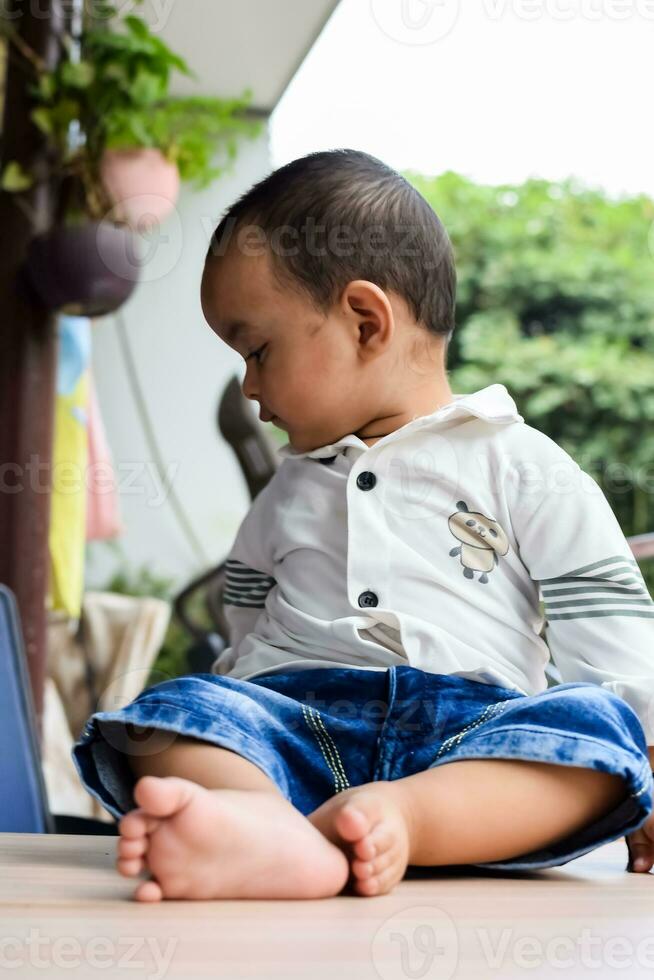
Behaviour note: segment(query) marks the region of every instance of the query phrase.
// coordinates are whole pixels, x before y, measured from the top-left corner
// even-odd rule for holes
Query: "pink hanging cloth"
[[[121,535],[125,530],[121,521],[118,496],[112,458],[98,404],[92,372],[89,368],[88,401],[88,463],[86,525],[86,540],[103,540]]]

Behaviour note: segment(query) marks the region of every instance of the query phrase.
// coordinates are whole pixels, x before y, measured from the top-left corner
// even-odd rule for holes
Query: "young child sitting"
[[[154,684],[122,709],[94,713],[72,752],[82,783],[120,822],[117,868],[126,877],[150,873],[135,889],[135,899],[316,898],[346,893],[369,897],[389,892],[414,866],[473,865],[482,868],[529,870],[558,866],[625,834],[633,870],[648,870],[654,862],[651,765],[654,760],[654,605],[622,531],[598,484],[553,440],[525,423],[506,387],[495,382],[471,394],[452,394],[445,359],[454,324],[456,280],[451,243],[441,222],[423,197],[399,174],[369,154],[348,149],[310,154],[271,173],[232,205],[214,233],[203,270],[201,298],[204,315],[218,338],[245,358],[244,394],[259,403],[260,417],[289,433],[278,468],[243,518],[228,558],[224,604],[231,642],[208,672]],[[551,652],[563,682],[548,687],[545,669]]]

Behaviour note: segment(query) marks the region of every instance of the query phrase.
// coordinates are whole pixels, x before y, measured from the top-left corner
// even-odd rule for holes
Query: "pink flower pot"
[[[160,150],[154,148],[107,149],[101,160],[100,175],[106,190],[121,214],[131,227],[139,231],[144,231],[161,222],[173,210],[179,194],[180,178],[177,166],[166,159]]]

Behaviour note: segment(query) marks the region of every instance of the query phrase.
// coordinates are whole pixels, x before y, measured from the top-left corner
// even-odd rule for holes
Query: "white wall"
[[[175,213],[164,222],[144,268],[144,280],[117,314],[94,321],[93,367],[99,402],[116,469],[125,533],[113,542],[87,543],[86,589],[102,588],[116,569],[134,571],[146,563],[153,574],[169,577],[181,588],[195,575],[223,560],[251,500],[234,452],[219,434],[216,421],[217,406],[224,388],[234,374],[242,381],[245,369],[241,358],[213,335],[202,314],[198,289],[209,237],[227,205],[271,169],[268,132],[265,122],[258,139],[242,139],[240,152],[230,171],[202,193],[183,189]],[[253,415],[258,418],[257,405],[252,404]]]

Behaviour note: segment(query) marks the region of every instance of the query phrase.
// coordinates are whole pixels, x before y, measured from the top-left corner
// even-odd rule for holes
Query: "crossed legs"
[[[304,818],[261,769],[232,751],[181,735],[170,745],[170,734],[154,731],[147,755],[127,756],[137,780],[133,794],[139,807],[121,818],[117,870],[131,877],[148,867],[155,880],[141,883],[135,895],[137,899],[233,897],[327,897],[351,888],[357,894],[367,896],[386,893],[403,877],[408,865],[442,865],[502,861],[558,841],[614,809],[626,797],[627,787],[622,777],[579,767],[515,760],[459,760],[402,779],[367,783],[338,793]],[[157,737],[166,745],[156,752]]]

